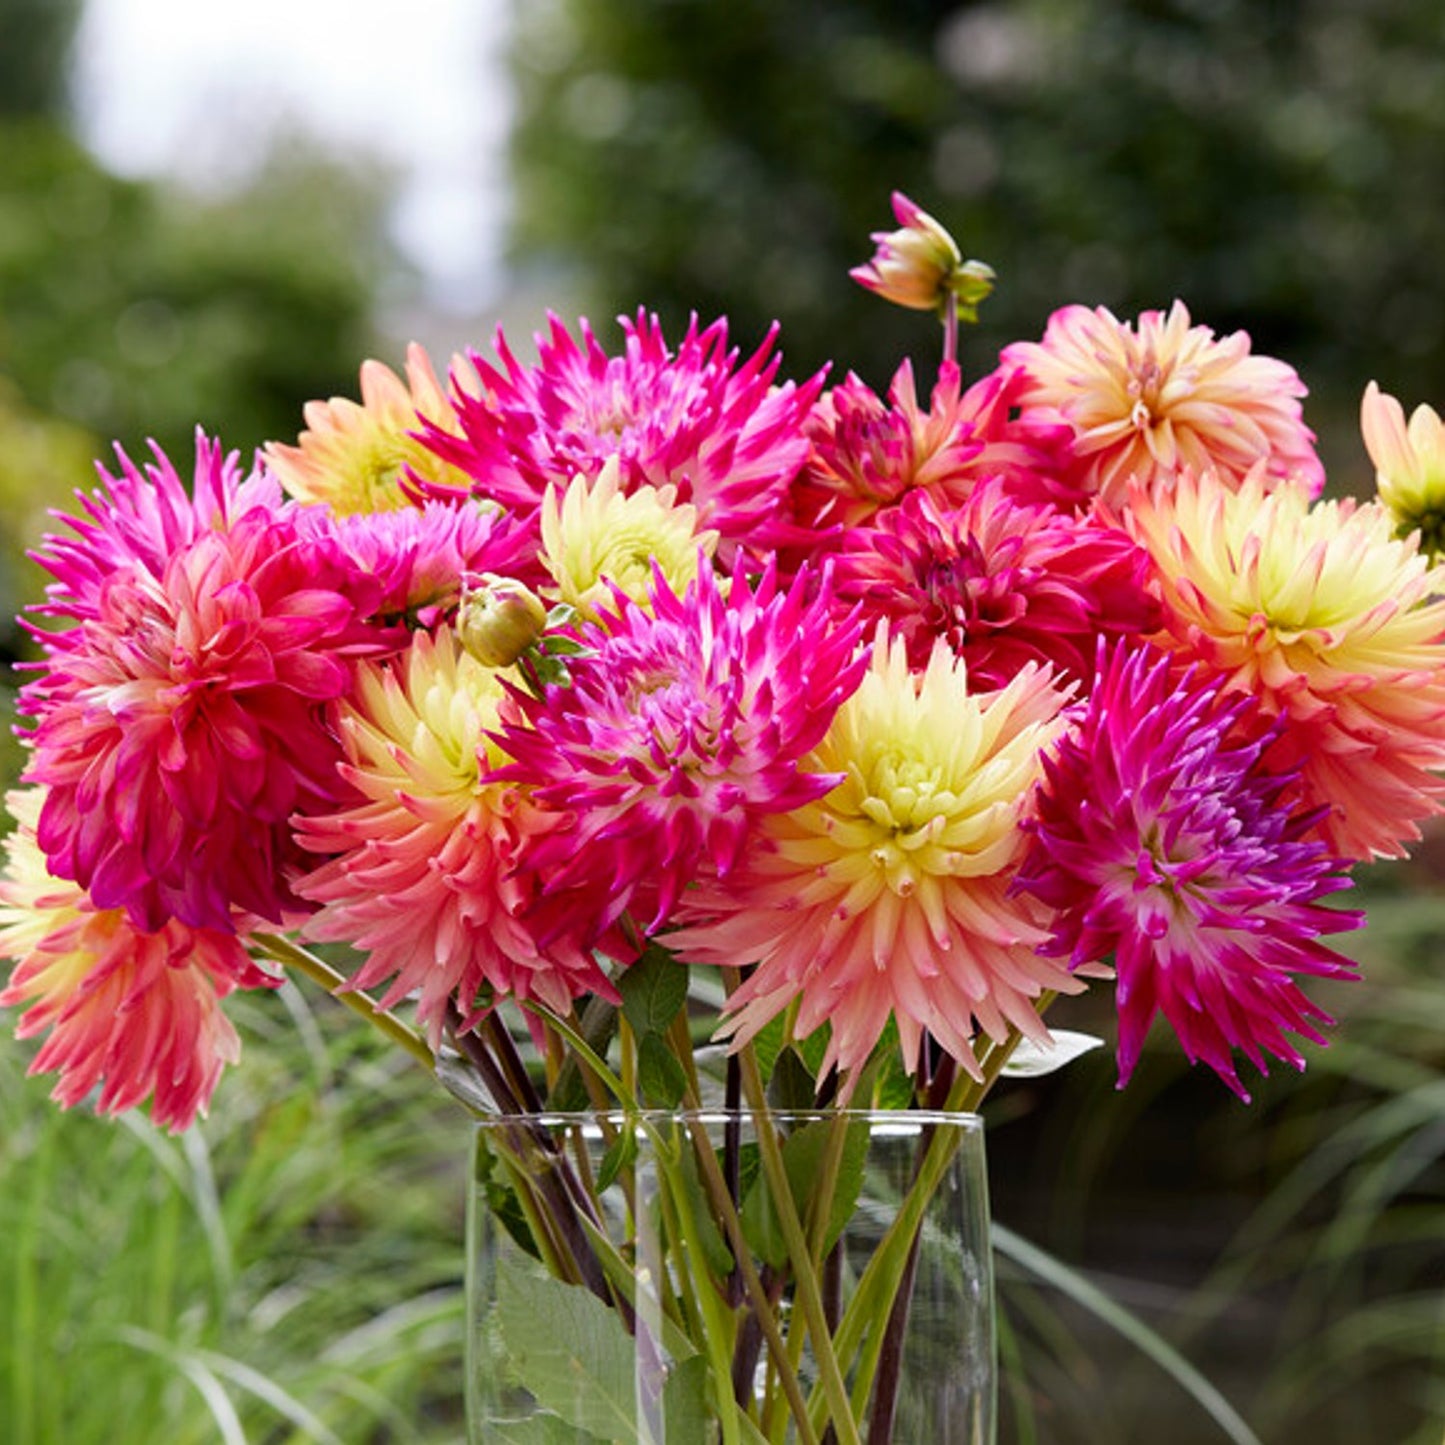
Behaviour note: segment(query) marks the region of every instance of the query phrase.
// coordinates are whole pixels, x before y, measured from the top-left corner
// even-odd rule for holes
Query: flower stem
[[[944,331],[943,360],[945,364],[956,363],[957,359],[959,323],[958,316],[958,297],[950,290],[945,301],[942,322]]]
[[[366,1019],[392,1042],[400,1046],[429,1072],[435,1073],[436,1057],[423,1037],[394,1014],[383,1009],[364,992],[346,987],[346,978],[319,957],[282,935],[265,932],[251,934],[249,941],[268,958],[307,976],[347,1007]]]

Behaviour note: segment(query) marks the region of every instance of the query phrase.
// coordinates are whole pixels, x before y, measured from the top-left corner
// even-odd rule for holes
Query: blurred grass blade
[[[194,1353],[134,1326],[123,1326],[116,1329],[115,1337],[136,1349],[158,1356],[184,1375],[202,1396],[220,1433],[223,1445],[248,1445],[247,1438],[234,1406],[224,1386],[207,1364]]]
[[[1218,1390],[1158,1334],[1078,1272],[996,1222],[992,1225],[993,1247],[1042,1282],[1062,1292],[1149,1357],[1194,1399],[1235,1445],[1262,1445],[1258,1438]]]

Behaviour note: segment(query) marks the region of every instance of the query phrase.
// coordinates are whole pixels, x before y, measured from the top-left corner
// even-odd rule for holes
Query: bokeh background
[[[362,356],[397,362],[412,336],[441,358],[504,325],[520,349],[550,309],[597,322],[647,307],[676,335],[690,314],[726,316],[746,349],[777,319],[790,372],[800,378],[832,359],[882,388],[901,357],[936,345],[928,319],[887,308],[847,281],[898,187],[926,206],[1001,277],[963,356],[975,375],[1064,303],[1106,304],[1122,316],[1184,298],[1197,320],[1290,361],[1311,385],[1306,410],[1338,490],[1368,494],[1373,481],[1358,435],[1358,397],[1371,377],[1410,406],[1445,403],[1445,18],[1436,0],[1047,0],[962,5],[920,0],[323,0],[0,0],[0,617],[41,585],[22,553],[115,441],[137,455],[151,439],[184,458],[197,422],[241,449],[296,435],[306,399],[354,393]],[[1264,1079],[1246,1108],[1158,1041],[1123,1094],[1102,1051],[1043,1081],[1010,1084],[989,1108],[994,1208],[999,1222],[1003,1445],[1202,1445],[1241,1437],[1153,1358],[1164,1340],[1220,1391],[1264,1445],[1439,1445],[1445,1417],[1445,844],[1437,833],[1410,862],[1366,873],[1370,928],[1351,939],[1366,981],[1320,992],[1341,1026],[1304,1075]],[[465,1118],[320,997],[289,988],[236,1009],[248,1057],[222,1083],[210,1120],[182,1140],[52,1109],[20,1043],[0,1043],[0,1438],[24,1445],[457,1441]],[[1086,1306],[1091,1285],[1129,1312],[1127,1321]],[[1098,1003],[1060,1020],[1109,1033]]]

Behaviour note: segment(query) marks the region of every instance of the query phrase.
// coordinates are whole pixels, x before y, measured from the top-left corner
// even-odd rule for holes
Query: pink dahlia
[[[1212,470],[1232,484],[1258,466],[1271,482],[1292,478],[1318,494],[1325,477],[1299,404],[1307,389],[1293,369],[1277,359],[1251,354],[1249,335],[1240,331],[1218,340],[1210,328],[1191,325],[1187,309],[1177,300],[1169,312],[1145,311],[1136,325],[1120,321],[1105,308],[1064,307],[1050,318],[1041,343],[1015,342],[1002,352],[1001,366],[1022,373],[1021,417],[1065,422],[1073,431],[1074,484],[1081,499],[1098,494],[1111,506],[1123,502],[1130,480],[1169,481],[1179,469]]]
[[[296,819],[302,846],[326,858],[296,885],[299,893],[320,907],[304,928],[308,938],[346,942],[370,955],[350,985],[367,989],[392,980],[382,1002],[387,1008],[413,993],[434,1046],[439,1042],[449,1000],[469,1023],[498,998],[535,999],[564,1015],[582,992],[614,993],[590,951],[577,943],[580,925],[541,944],[524,916],[534,899],[517,868],[559,823],[534,806],[520,787],[487,776],[506,758],[490,736],[504,692],[498,674],[469,656],[444,625],[434,637],[418,631],[406,655],[389,662],[359,664],[354,692],[340,710],[349,796],[329,811]]]
[[[984,448],[961,401],[959,370],[953,363],[944,363],[927,411],[919,407],[911,363],[905,360],[892,380],[886,403],[854,375],[822,395],[808,420],[806,430],[811,447],[807,465],[794,487],[794,507],[799,519],[817,531],[837,524],[858,525],[916,488],[934,491],[942,501],[959,502],[969,493],[975,474],[969,465]]]
[[[1057,673],[1085,682],[1091,676],[1097,637],[1144,635],[1159,626],[1159,607],[1146,591],[1151,559],[1124,534],[1091,520],[1075,518],[1045,504],[1031,505],[1010,500],[1003,477],[980,483],[962,504],[948,510],[928,493],[912,493],[899,506],[879,514],[874,526],[849,530],[836,561],[837,594],[844,601],[861,603],[868,614],[885,618],[906,644],[911,668],[925,668],[937,638],[966,661],[975,687],[1001,688],[1028,660],[1052,664]]]
[[[1046,914],[1034,899],[1009,892],[1026,840],[1021,826],[1030,809],[1044,751],[1057,733],[1063,697],[1042,669],[1028,665],[999,692],[973,692],[963,663],[938,644],[921,674],[910,672],[902,639],[888,640],[880,628],[870,668],[805,765],[812,774],[839,779],[830,791],[791,810],[762,818],[736,868],[686,895],[679,916],[684,926],[665,939],[680,958],[697,964],[755,966],[729,1001],[727,1031],[739,1045],[785,1011],[798,1039],[830,1026],[826,1062],[846,1074],[845,1096],[893,1018],[907,1066],[916,1070],[927,1033],[976,1077],[982,1076],[974,1048],[979,1033],[1000,1041],[1014,1029],[1043,1044],[1048,1038],[1035,1006],[1044,991],[1079,992],[1082,986],[1064,967],[1036,951],[1048,938]]]
[[[1162,642],[1232,689],[1258,696],[1264,716],[1288,721],[1272,747],[1271,762],[1282,770],[1298,768],[1305,805],[1324,810],[1318,827],[1331,850],[1347,858],[1400,855],[1405,841],[1419,836],[1416,822],[1441,811],[1445,780],[1445,568],[1434,566],[1418,547],[1418,533],[1398,539],[1394,519],[1382,504],[1312,500],[1302,483],[1271,484],[1257,473],[1232,490],[1212,474],[1196,478],[1186,472],[1168,492],[1136,486],[1126,514],[1131,531],[1154,559],[1154,586],[1163,604]]]
[[[37,555],[59,578],[48,610],[78,618],[81,626],[44,636],[51,656],[23,692],[25,710],[35,719],[27,778],[48,788],[37,832],[53,873],[80,883],[99,910],[124,908],[137,929],[157,932],[172,916],[193,927],[230,931],[233,908],[279,923],[296,904],[286,874],[299,860],[287,820],[335,800],[339,751],[324,711],[349,685],[348,655],[377,644],[357,619],[375,603],[334,541],[300,536],[293,508],[256,505],[242,510],[239,489],[217,506],[204,490],[189,517],[167,483],[151,491],[127,475],[125,484],[86,502],[94,521],[75,523],[79,539],[52,539]]]
[[[706,568],[679,597],[657,573],[645,608],[623,598],[580,633],[591,654],[572,662],[570,686],[549,686],[542,700],[519,694],[497,741],[515,761],[492,775],[525,785],[537,802],[569,821],[521,860],[550,893],[573,891],[603,902],[608,923],[630,908],[651,932],[661,926],[684,888],[706,870],[725,877],[734,866],[759,818],[799,807],[832,788],[837,777],[801,763],[824,735],[839,704],[856,688],[864,666],[856,617],[831,618],[829,589],[805,573],[783,592],[771,567],[751,586],[740,566],[725,589]]]
[[[548,337],[537,337],[538,363],[530,367],[517,362],[499,331],[496,342],[501,370],[472,354],[483,394],[467,391],[464,378],[456,379],[460,438],[440,426],[427,426],[426,441],[439,456],[471,475],[473,495],[500,503],[527,519],[536,513],[550,484],[564,490],[579,474],[593,481],[611,456],[619,458],[621,491],[673,485],[679,502],[696,506],[700,526],[718,529],[725,541],[767,549],[777,537],[789,482],[807,454],[801,425],[821,386],[821,376],[800,386],[773,383],[781,359],[772,353],[776,329],[741,366],[722,319],[701,330],[694,319],[675,352],[668,347],[657,319],[640,313],[635,321],[623,320],[624,353],[612,358],[583,321],[580,345],[554,316]],[[422,485],[430,494],[455,496],[455,491]]]
[[[1245,1100],[1233,1057],[1237,1048],[1263,1073],[1267,1055],[1304,1067],[1289,1033],[1322,1043],[1316,1024],[1332,1021],[1299,990],[1296,976],[1352,977],[1357,966],[1319,943],[1319,936],[1359,926],[1362,916],[1326,907],[1321,900],[1349,884],[1342,864],[1311,831],[1312,817],[1292,812],[1287,803],[1292,777],[1262,767],[1262,743],[1241,738],[1236,727],[1255,704],[1193,674],[1181,679],[1166,652],[1118,647],[1102,663],[1084,714],[1045,764],[1045,783],[1019,885],[1055,911],[1054,937],[1043,951],[1078,967],[1113,957],[1117,979],[1120,1085],[1129,1080],[1153,1018],[1162,1012],[1191,1060],[1206,1063]]]
[[[8,865],[0,889],[0,956],[16,961],[8,986],[0,994],[0,1007],[27,1007],[16,1028],[19,1038],[47,1035],[29,1071],[59,1073],[52,1097],[68,1108],[100,1088],[96,1106],[102,1113],[119,1113],[151,1099],[154,1122],[175,1132],[186,1129],[207,1106],[224,1066],[240,1059],[240,1041],[219,1004],[235,987],[273,987],[279,980],[257,968],[234,935],[169,921],[152,933],[138,930],[121,910],[97,910],[76,884],[50,877],[33,833],[40,799],[33,793],[12,793],[7,800],[20,825],[7,841]]]

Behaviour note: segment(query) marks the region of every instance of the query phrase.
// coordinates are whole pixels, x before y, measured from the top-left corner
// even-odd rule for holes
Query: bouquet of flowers
[[[444,385],[417,346],[401,379],[375,360],[361,367],[361,401],[310,402],[297,445],[269,444],[250,471],[200,433],[190,488],[165,456],[119,459],[36,555],[54,579],[28,623],[39,652],[22,692],[27,759],[8,845],[0,951],[15,964],[4,994],[60,1102],[115,1113],[148,1102],[157,1124],[185,1130],[241,1052],[223,1001],[296,972],[321,982],[480,1110],[517,1122],[487,1157],[489,1199],[527,1250],[637,1333],[644,1291],[705,1415],[724,1439],[889,1440],[897,1389],[882,1325],[908,1308],[901,1266],[840,1318],[825,1299],[833,1213],[848,1213],[847,1141],[795,1149],[779,1100],[823,1119],[859,1108],[972,1111],[1012,1057],[1052,1047],[1044,1010],[1057,995],[1113,987],[1122,1085],[1160,1014],[1188,1053],[1246,1099],[1238,1062],[1294,1064],[1330,1021],[1299,985],[1355,971],[1324,939],[1361,921],[1331,902],[1358,860],[1401,854],[1445,792],[1445,580],[1435,566],[1445,474],[1442,422],[1369,388],[1362,413],[1379,499],[1321,500],[1324,480],[1294,369],[1194,323],[1181,302],[1133,321],[1070,305],[965,387],[955,341],[994,277],[903,196],[858,280],[889,300],[941,316],[945,353],[925,401],[907,361],[881,396],[852,374],[782,381],[774,332],[744,358],[719,320],[670,341],[647,313],[624,321],[621,352],[553,317],[530,364],[507,347],[455,359]],[[607,1235],[594,1196],[628,1170],[654,1110],[721,1102],[760,1124],[753,1160],[781,1246],[759,1252],[736,1144],[694,1133],[670,1157],[660,1248],[690,1257],[701,1283],[635,1275],[636,1240]],[[599,1171],[535,1121],[549,1110],[589,1112],[609,1148]],[[889,1258],[901,1265],[918,1236],[907,1195]],[[943,1161],[924,1149],[908,1189],[926,1196]],[[874,1351],[856,1367],[840,1338]]]

